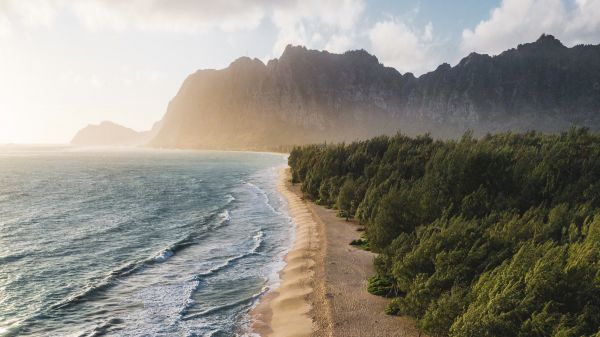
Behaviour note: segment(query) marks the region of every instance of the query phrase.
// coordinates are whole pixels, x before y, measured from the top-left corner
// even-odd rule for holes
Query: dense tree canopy
[[[364,224],[371,249],[379,253],[375,263],[377,274],[371,280],[369,292],[392,297],[387,313],[415,316],[421,329],[433,336],[497,337],[502,336],[600,336],[600,136],[583,129],[573,129],[562,134],[547,135],[531,132],[522,134],[504,133],[475,139],[468,132],[459,140],[440,141],[424,136],[414,138],[398,135],[339,145],[313,145],[294,148],[289,157],[293,181],[302,183],[302,191],[310,198],[329,207],[339,207]]]

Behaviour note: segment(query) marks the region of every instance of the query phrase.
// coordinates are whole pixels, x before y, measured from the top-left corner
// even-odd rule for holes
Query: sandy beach
[[[314,330],[318,329],[312,317],[314,310],[316,293],[323,292],[315,282],[317,266],[322,266],[322,257],[321,246],[322,234],[310,211],[306,202],[290,189],[290,177],[289,168],[280,172],[280,180],[278,188],[287,201],[290,215],[294,220],[296,227],[295,239],[292,247],[285,259],[286,265],[280,274],[281,281],[279,287],[270,292],[263,297],[252,313],[254,321],[253,330],[262,336],[282,337],[287,336],[311,336]]]
[[[338,336],[342,337],[376,336],[405,337],[420,336],[411,319],[389,316],[383,313],[388,300],[369,294],[366,290],[367,280],[373,273],[373,253],[361,250],[349,245],[352,240],[360,237],[359,226],[352,222],[348,222],[336,216],[336,212],[314,204],[303,199],[299,184],[294,185],[290,184],[290,173],[288,168],[281,173],[279,189],[287,200],[290,214],[296,223],[296,236],[294,244],[286,258],[286,267],[282,270],[280,286],[263,297],[252,313],[254,319],[253,330],[264,337],[277,336]]]

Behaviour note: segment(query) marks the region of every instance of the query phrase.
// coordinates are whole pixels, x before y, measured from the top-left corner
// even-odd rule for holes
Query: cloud
[[[51,23],[54,22],[57,12],[56,8],[57,0],[49,1],[51,0],[34,0],[28,1],[4,0],[0,6],[0,15],[4,14],[6,18],[10,20],[12,18],[16,21],[25,26],[34,27],[46,26]]]
[[[384,21],[378,22],[370,29],[368,34],[372,50],[381,60],[385,65],[394,67],[401,72],[412,72],[419,74],[432,70],[438,65],[439,61],[438,53],[436,53],[433,32],[433,26],[430,22],[420,31],[413,28],[398,19],[393,18]]]
[[[600,0],[577,0],[575,9],[571,14],[571,19],[565,30],[565,34],[569,35],[572,43],[597,43],[600,35]]]
[[[268,9],[286,3],[273,0],[222,0],[218,1],[196,0],[89,0],[0,0],[0,17],[8,18],[13,25],[21,25],[30,27],[50,25],[55,22],[58,14],[65,13],[73,15],[86,27],[92,30],[115,30],[132,29],[156,31],[183,32],[200,32],[216,29],[230,31],[256,28],[268,13]]]
[[[106,28],[119,30],[127,28],[133,28],[143,30],[149,30],[179,32],[199,32],[217,29],[228,31],[233,31],[243,29],[251,29],[258,26],[266,14],[260,1],[252,0],[248,1],[236,0],[208,1],[182,0],[175,1],[165,0],[131,0],[127,1],[115,0],[79,0],[71,3],[71,9],[81,20],[86,27],[95,30]]]
[[[365,9],[365,5],[363,0],[289,0],[277,2],[277,6],[273,6],[273,20],[276,25],[281,26],[305,20],[316,20],[328,26],[346,30],[352,29],[359,18]]]
[[[323,49],[336,53],[342,53],[350,49],[353,45],[354,41],[351,36],[345,35],[333,34]]]
[[[256,28],[265,18],[270,17],[276,26],[282,28],[289,28],[307,25],[312,29],[321,25],[328,28],[347,31],[353,29],[356,22],[364,10],[364,0],[222,0],[218,1],[200,0],[77,0],[0,0],[0,17],[9,17],[11,21],[23,23],[32,26],[41,26],[53,23],[58,13],[64,11],[74,14],[85,26],[94,30],[103,29],[115,29],[119,30],[130,28],[145,30],[174,31],[185,31],[194,32],[215,29],[231,31]]]
[[[15,30],[15,25],[32,28],[46,26],[55,21],[56,13],[56,0],[34,0],[28,1],[6,0],[0,0],[0,37],[6,37],[11,35]]]
[[[16,26],[30,27],[48,26],[56,22],[58,16],[65,14],[73,16],[86,28],[93,31],[108,30],[124,31],[129,30],[179,32],[191,33],[204,32],[215,30],[230,32],[254,29],[268,19],[275,27],[277,36],[273,48],[273,53],[278,56],[288,44],[300,44],[315,48],[325,47],[338,52],[343,51],[353,46],[356,35],[356,24],[360,20],[365,8],[365,0],[221,0],[217,1],[199,0],[76,0],[0,0],[0,34],[7,35]]]
[[[521,43],[534,41],[543,33],[553,34],[565,43],[569,45],[581,43],[597,43],[600,35],[600,0],[503,0],[499,7],[493,9],[489,18],[481,22],[473,29],[465,29],[462,33],[462,38],[460,46],[461,51],[465,54],[473,51],[482,53],[497,54],[507,49],[512,48]]]
[[[356,36],[356,27],[365,9],[365,4],[363,0],[298,0],[294,1],[288,1],[285,5],[274,8],[272,15],[272,21],[278,29],[278,35],[273,47],[273,55],[279,55],[284,49],[287,44],[299,44],[315,48],[331,48],[331,51],[340,52],[346,50],[354,45],[354,36]],[[322,41],[327,41],[324,47]]]

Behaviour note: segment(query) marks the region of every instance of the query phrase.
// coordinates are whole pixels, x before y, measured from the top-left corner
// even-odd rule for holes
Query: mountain
[[[156,136],[161,124],[160,122],[155,123],[151,130],[139,132],[134,130],[109,121],[104,121],[97,125],[89,125],[77,132],[71,142],[72,145],[81,146],[137,146],[147,144],[150,140]]]
[[[578,125],[600,131],[600,45],[579,45],[569,49],[551,35],[542,35],[537,41],[519,46],[494,56],[472,53],[453,66],[442,64],[435,71],[416,77],[410,73],[402,74],[393,68],[383,66],[376,57],[362,50],[336,54],[289,45],[280,58],[264,63],[257,59],[241,57],[222,70],[200,70],[188,77],[169,105],[161,129],[151,142],[152,146],[185,148],[261,149],[285,145],[327,141],[342,141],[401,131],[410,135],[425,132],[441,137],[454,137],[471,128],[476,133],[534,129],[551,132]]]

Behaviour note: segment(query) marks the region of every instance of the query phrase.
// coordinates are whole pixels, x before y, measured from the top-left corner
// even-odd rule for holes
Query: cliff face
[[[544,131],[557,131],[574,124],[598,129],[600,125],[600,46],[578,46],[568,49],[552,36],[543,35],[537,42],[519,46],[494,57],[474,53],[465,58],[455,67],[441,66],[435,71],[419,78],[417,90],[411,93],[411,101],[407,108],[408,113],[412,112],[424,119],[439,120],[459,127],[482,128],[488,131],[536,129]]]
[[[240,58],[224,70],[201,70],[188,77],[177,95],[170,103],[164,119],[164,127],[154,141],[153,145],[169,147],[226,148],[257,148],[314,141],[335,140],[365,136],[381,133],[382,124],[393,112],[392,108],[401,104],[402,97],[397,93],[405,81],[403,76],[393,69],[381,66],[376,58],[363,51],[355,51],[340,55],[289,46],[280,59],[271,61],[266,65],[256,59]]]
[[[258,59],[240,58],[224,70],[200,70],[187,78],[176,96],[170,103],[160,131],[152,141],[152,145],[162,147],[203,148],[263,148],[311,142],[352,140],[384,133],[394,133],[399,130],[409,134],[429,132],[436,136],[453,137],[470,128],[480,133],[491,131],[537,129],[544,131],[558,131],[573,125],[587,126],[595,130],[600,129],[600,46],[578,46],[568,49],[552,36],[544,35],[536,42],[519,46],[494,57],[472,53],[454,67],[444,64],[434,71],[416,78],[410,73],[402,75],[394,69],[383,66],[375,57],[362,50],[336,54],[299,47],[288,46],[281,57],[264,64]]]

